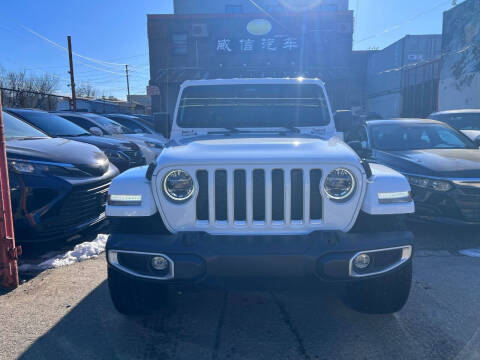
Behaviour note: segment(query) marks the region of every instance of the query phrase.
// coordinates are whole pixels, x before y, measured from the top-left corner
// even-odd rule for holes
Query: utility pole
[[[68,42],[69,61],[70,67],[70,75],[71,83],[70,83],[72,94],[72,102],[73,110],[75,113],[77,109],[76,102],[75,84],[74,75],[73,58],[72,53],[71,36],[67,36]]]
[[[0,91],[0,196],[1,194],[0,203],[0,286],[10,290],[18,287],[19,283],[18,269],[17,260],[22,251],[20,246],[16,247],[15,242],[12,213],[9,181],[7,160],[6,153],[4,126],[2,114],[1,93]]]
[[[126,73],[127,89],[127,100],[129,104],[130,102],[130,94],[129,79],[128,64],[126,64],[125,67]]]

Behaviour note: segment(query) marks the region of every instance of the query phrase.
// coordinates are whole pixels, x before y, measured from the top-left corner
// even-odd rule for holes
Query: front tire
[[[412,279],[412,262],[410,261],[399,269],[381,277],[367,280],[361,280],[347,285],[346,292],[346,301],[352,308],[360,312],[374,314],[390,314],[400,311],[404,306],[408,299],[410,291]]]
[[[168,310],[169,302],[169,290],[165,285],[150,284],[128,277],[109,267],[108,270],[108,285],[112,302],[117,311],[123,315],[132,316],[136,315],[147,314],[160,307]]]

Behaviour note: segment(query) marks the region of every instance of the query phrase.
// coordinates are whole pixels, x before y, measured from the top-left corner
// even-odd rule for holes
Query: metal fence
[[[0,87],[1,99],[4,107],[21,108],[31,108],[49,111],[53,111],[57,110],[57,105],[59,101],[65,100],[71,102],[69,97],[62,96],[58,95],[26,90],[20,90]]]
[[[403,97],[403,106],[402,117],[419,117],[423,118],[438,110],[438,91],[440,75],[440,60],[434,60],[429,62],[410,67],[403,71],[403,87],[402,91]]]

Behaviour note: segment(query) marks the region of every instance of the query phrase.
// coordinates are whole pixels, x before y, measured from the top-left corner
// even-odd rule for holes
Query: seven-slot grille
[[[197,221],[221,224],[254,225],[278,225],[299,224],[318,221],[322,220],[322,199],[320,191],[320,184],[322,173],[320,169],[303,170],[299,169],[283,169],[237,169],[228,171],[223,169],[209,170],[197,170],[196,175],[199,188],[196,203],[196,215]]]

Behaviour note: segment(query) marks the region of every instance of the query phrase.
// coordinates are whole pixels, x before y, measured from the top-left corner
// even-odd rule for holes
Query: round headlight
[[[340,201],[348,199],[353,193],[355,189],[356,183],[354,175],[350,171],[346,169],[341,168],[337,168],[330,172],[326,178],[324,185],[324,190],[328,197],[333,200]]]
[[[186,171],[182,170],[171,170],[165,177],[163,182],[163,186],[165,194],[172,200],[177,201],[184,201],[189,199],[193,195],[194,191],[194,183],[192,178]]]

